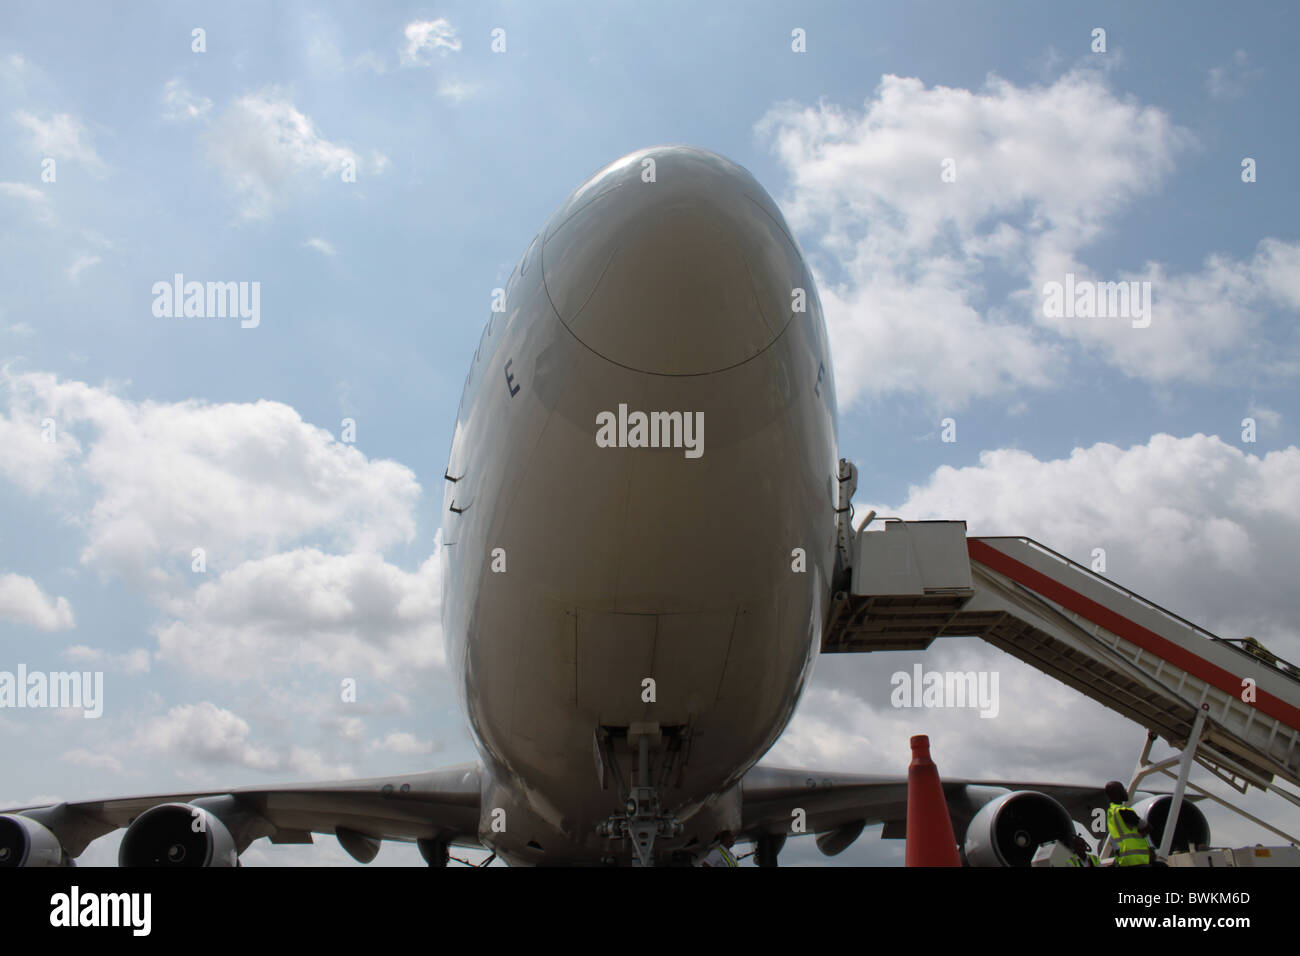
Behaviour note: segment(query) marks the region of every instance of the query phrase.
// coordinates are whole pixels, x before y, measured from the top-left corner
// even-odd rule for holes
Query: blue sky
[[[1,803],[398,770],[473,758],[441,657],[435,552],[445,460],[462,383],[491,300],[546,217],[591,172],[634,148],[674,141],[712,148],[749,168],[783,208],[817,275],[836,358],[842,453],[861,467],[858,501],[892,514],[968,518],[975,533],[1027,533],[1079,559],[1104,545],[1114,578],[1229,637],[1249,633],[1298,660],[1297,600],[1286,585],[1300,525],[1297,407],[1300,259],[1294,179],[1297,10],[1289,4],[904,4],[701,4],[149,5],[115,8],[90,3],[0,10],[0,666],[55,670],[93,660],[106,670],[106,715],[93,723],[52,712],[0,712]],[[954,642],[926,662],[1000,667],[1021,712],[982,722],[890,712],[879,687],[911,658],[820,662],[816,684],[772,759],[845,770],[903,771],[908,733],[928,729],[943,770],[946,732],[957,772],[1085,780],[1128,772],[1142,731],[977,644]],[[1049,321],[1038,308],[1041,285],[1068,272],[1099,281],[1151,281],[1155,316],[1146,330],[1115,319]],[[154,317],[152,287],[179,272],[188,279],[260,283],[260,322]],[[339,851],[262,850],[262,861],[339,862]],[[334,701],[338,674],[357,674],[366,692],[351,711]],[[888,859],[870,832],[842,860]],[[208,571],[191,571],[192,547],[206,548]],[[344,417],[356,420],[356,443],[339,442]],[[1241,182],[1242,158],[1256,160],[1257,182]],[[939,182],[943,159],[955,159],[956,183]],[[56,420],[57,442],[39,441],[44,418]],[[945,417],[956,421],[957,442],[939,441]],[[388,847],[379,862],[409,862],[407,851]],[[1106,29],[1106,52],[1091,52],[1095,27]],[[806,30],[806,52],[791,51],[793,29]],[[1042,719],[1031,747],[1018,727]]]

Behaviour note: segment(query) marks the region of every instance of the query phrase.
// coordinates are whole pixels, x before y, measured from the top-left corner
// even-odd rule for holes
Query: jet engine
[[[1039,846],[1050,841],[1071,841],[1076,833],[1073,819],[1062,805],[1047,795],[1034,791],[1014,791],[995,798],[984,804],[971,820],[967,830],[964,847],[967,861],[971,866],[990,867],[1028,867]]]
[[[1201,810],[1189,800],[1184,799],[1180,809],[1170,852],[1184,852],[1209,845],[1211,837],[1209,824]],[[1149,840],[1154,847],[1160,847],[1172,805],[1173,796],[1165,794],[1146,798],[1133,805],[1133,810],[1150,828]]]
[[[126,829],[119,848],[119,867],[224,867],[238,865],[238,854],[234,838],[220,819],[205,809],[184,803],[172,803],[155,806],[138,816]]]
[[[821,853],[826,856],[835,856],[847,849],[858,837],[865,827],[865,821],[856,821],[841,826],[833,830],[820,833],[816,836],[816,844]]]
[[[0,867],[48,867],[75,866],[75,862],[66,854],[57,837],[47,828],[34,820],[20,815],[0,815]]]

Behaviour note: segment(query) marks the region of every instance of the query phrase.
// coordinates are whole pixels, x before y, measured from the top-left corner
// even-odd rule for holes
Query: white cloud
[[[7,88],[15,102],[27,97],[34,88],[44,86],[44,78],[31,60],[19,53],[12,53],[0,58],[0,83]]]
[[[915,734],[928,734],[942,776],[1097,784],[1119,773],[1114,741],[1132,739],[1135,750],[1143,733],[1130,722],[1033,668],[976,639],[943,638],[922,653],[891,652],[885,654],[837,655],[819,660],[816,679],[800,705],[797,715],[764,762],[776,765],[905,775],[909,756],[908,740]],[[998,714],[984,719],[972,708],[920,708],[892,706],[893,673],[909,674],[918,662],[925,671],[981,672],[998,677]]]
[[[1105,278],[1068,258],[1041,257],[1035,291],[1024,297],[1032,302],[1040,323],[1096,352],[1125,375],[1155,383],[1185,382],[1203,384],[1249,379],[1264,373],[1288,376],[1299,368],[1294,352],[1271,341],[1266,322],[1270,309],[1295,311],[1300,305],[1300,242],[1290,243],[1270,238],[1261,240],[1252,256],[1244,261],[1217,254],[1208,256],[1199,271],[1171,274],[1160,263],[1149,263],[1141,270]],[[1063,282],[1066,272],[1074,272],[1076,280],[1150,282],[1152,315],[1149,327],[1135,329],[1132,320],[1111,318],[1042,318],[1041,310],[1043,282]]]
[[[213,105],[209,98],[195,95],[185,84],[183,80],[175,78],[166,82],[163,93],[163,119],[172,122],[187,121],[197,119],[208,113]]]
[[[349,741],[360,741],[364,734],[364,722],[362,718],[353,716],[347,717],[339,717],[335,715],[330,715],[320,719],[318,723],[324,728],[336,735],[339,739]]]
[[[392,461],[370,461],[353,445],[337,442],[329,432],[303,422],[294,409],[276,402],[212,405],[194,400],[176,403],[134,402],[102,389],[40,373],[15,374],[3,368],[0,377],[0,437],[7,452],[0,459],[0,473],[30,492],[89,497],[92,504],[73,513],[88,535],[81,560],[149,587],[167,590],[191,580],[192,549],[204,548],[209,571],[229,569],[251,556],[263,556],[302,542],[319,541],[351,550],[374,551],[413,538],[420,486],[411,470]],[[42,442],[42,420],[54,420],[58,442]],[[73,432],[90,432],[84,452]]]
[[[404,732],[393,732],[381,740],[372,741],[368,748],[372,751],[386,751],[401,755],[412,756],[429,755],[436,749],[433,742],[417,739],[414,735]]]
[[[887,75],[860,114],[823,103],[814,108],[785,103],[768,112],[756,128],[772,145],[791,176],[791,194],[785,205],[794,229],[814,234],[835,272],[818,276],[839,374],[837,385],[842,403],[894,390],[925,393],[938,404],[950,407],[1023,385],[1046,386],[1058,372],[1059,354],[1029,326],[981,313],[986,268],[1021,272],[1040,250],[1074,249],[1095,238],[1118,206],[1149,189],[1172,169],[1172,157],[1185,138],[1159,110],[1139,107],[1114,97],[1099,74],[1076,70],[1049,86],[1021,88],[992,75],[982,92],[925,86],[918,80]],[[954,159],[957,182],[941,182],[941,162]]]
[[[10,81],[19,81],[30,68],[30,64],[22,54],[12,53],[0,60],[0,77]]]
[[[74,749],[61,754],[61,759],[85,768],[105,770],[114,774],[121,775],[125,773],[125,768],[120,760],[116,757],[106,753],[89,751],[84,749]]]
[[[1250,264],[1253,276],[1263,293],[1292,310],[1300,310],[1300,242],[1286,242],[1273,239],[1263,239],[1259,244]]]
[[[77,256],[66,272],[68,279],[74,284],[79,283],[80,274],[86,269],[99,263],[102,259],[97,255],[83,253]]]
[[[0,182],[0,195],[6,196],[35,204],[41,204],[47,201],[47,195],[39,188],[29,184],[8,182]]]
[[[50,222],[53,218],[47,194],[41,189],[31,184],[12,182],[0,182],[0,196],[28,204],[34,218],[42,222]]]
[[[1212,67],[1207,74],[1205,86],[1210,98],[1220,102],[1228,102],[1244,95],[1248,84],[1257,78],[1262,74],[1262,70],[1250,68],[1250,58],[1244,50],[1237,49],[1229,63]]]
[[[165,756],[185,756],[204,763],[237,765],[257,770],[268,771],[278,769],[282,763],[271,748],[257,746],[249,742],[250,725],[233,712],[204,701],[197,704],[173,707],[166,715],[151,719],[137,732],[134,743],[136,747]]]
[[[173,707],[164,715],[150,719],[137,731],[129,745],[130,753],[140,750],[159,756],[192,760],[211,766],[232,765],[263,772],[290,773],[312,779],[351,777],[352,771],[347,764],[331,764],[316,751],[297,745],[290,745],[285,753],[278,753],[275,748],[253,742],[250,724],[237,714],[207,701]]]
[[[24,110],[13,113],[13,119],[27,131],[33,149],[42,157],[52,157],[60,161],[71,160],[82,163],[96,172],[103,172],[105,165],[90,142],[90,134],[80,120],[68,114],[55,114],[45,120]]]
[[[322,238],[310,238],[303,245],[314,249],[326,256],[333,257],[337,255],[337,250],[329,241]]]
[[[11,573],[0,575],[0,616],[42,631],[66,630],[75,627],[75,619],[69,602],[63,597],[52,599],[46,595],[32,578]]]
[[[429,57],[435,51],[445,56],[448,51],[456,52],[461,49],[462,44],[450,22],[443,17],[428,21],[415,21],[407,25],[404,30],[406,43],[401,52],[401,63],[405,66],[418,66],[427,65],[430,61]]]
[[[389,67],[382,57],[373,51],[366,50],[352,60],[352,69],[357,70],[365,69],[377,74],[383,74],[388,72]]]
[[[332,18],[323,12],[315,11],[306,18],[309,32],[306,42],[306,52],[309,62],[316,68],[335,72],[368,70],[379,75],[388,72],[389,68],[383,57],[368,49],[352,58],[342,52],[341,46],[353,37]]]
[[[443,645],[440,626],[440,579],[436,552],[414,573],[405,572],[372,553],[328,555],[314,549],[301,549],[247,562],[198,587],[192,595],[170,601],[165,607],[171,620],[157,628],[160,659],[208,676],[219,675],[235,680],[312,665],[342,677],[375,676],[385,680],[408,679],[412,671],[443,665]]]
[[[64,658],[77,665],[88,665],[113,670],[129,675],[143,674],[150,672],[150,654],[145,648],[135,648],[123,653],[118,654],[83,645],[73,645],[63,651]]]
[[[1268,431],[1276,431],[1281,425],[1283,415],[1275,410],[1258,404],[1252,401],[1247,409],[1247,416],[1255,418],[1258,424]]]
[[[473,87],[458,81],[447,81],[440,84],[438,90],[438,95],[443,98],[458,102],[462,101],[470,96],[474,91]]]
[[[831,769],[852,765],[855,760],[859,766],[888,766],[887,744],[881,748],[873,747],[872,740],[878,735],[866,733],[866,728],[876,725],[881,713],[859,697],[838,689],[812,687],[801,703],[799,716],[784,733],[766,759],[769,764]],[[879,738],[888,742],[890,734],[880,733]]]
[[[301,777],[313,780],[334,780],[354,776],[354,770],[346,763],[331,764],[321,753],[309,748],[293,745],[282,762],[283,769]]]
[[[229,404],[133,402],[111,391],[38,373],[17,374],[0,369],[0,440],[6,447],[0,470],[31,494],[49,497],[70,525],[84,529],[83,563],[126,579],[157,607],[155,651],[73,645],[62,655],[78,666],[138,676],[161,663],[203,679],[256,685],[256,702],[272,717],[319,706],[319,689],[351,676],[363,681],[362,699],[326,738],[353,741],[353,752],[364,753],[361,714],[410,714],[412,705],[398,691],[417,689],[443,662],[437,535],[432,556],[411,573],[386,562],[381,549],[413,538],[420,487],[411,471],[393,462],[373,461],[278,403]],[[147,723],[125,746],[168,757],[194,754],[202,764],[222,763],[313,778],[345,776],[352,772],[330,746],[319,752],[290,741],[256,740],[244,720],[214,703],[180,707]],[[44,627],[73,625],[67,601],[45,598],[29,579],[0,579],[0,608]],[[56,422],[58,442],[40,441],[44,418]],[[206,573],[194,573],[192,548],[206,548]],[[391,753],[411,742],[396,736],[385,743]],[[128,749],[110,753],[125,762]]]
[[[1044,86],[1018,87],[993,75],[981,91],[924,86],[919,80],[886,75],[861,111],[786,103],[771,109],[755,127],[788,171],[791,187],[783,205],[793,228],[814,237],[813,267],[823,297],[842,405],[890,392],[916,392],[943,409],[1024,386],[1046,387],[1061,379],[1071,343],[1096,351],[1127,374],[1152,381],[1201,380],[1224,365],[1269,350],[1260,333],[1262,306],[1300,308],[1300,245],[1265,239],[1247,262],[1211,255],[1200,271],[1173,275],[1160,263],[1149,263],[1124,278],[1152,280],[1155,318],[1147,330],[1122,320],[1050,320],[1043,317],[1041,284],[1073,270],[1079,278],[1093,278],[1078,257],[1137,199],[1160,185],[1192,138],[1162,111],[1114,94],[1103,74],[1079,68]],[[1018,290],[1002,301],[990,289],[998,273],[1008,275]],[[955,161],[956,182],[941,181],[942,162]],[[1275,370],[1288,370],[1286,355],[1273,361]]]
[[[112,250],[117,248],[117,244],[101,234],[89,229],[82,229],[81,234],[83,239],[92,244],[102,248]]]
[[[342,185],[345,168],[353,169],[358,176],[365,172],[380,174],[389,162],[383,154],[373,151],[367,161],[351,148],[325,139],[308,116],[297,109],[285,93],[273,87],[239,98],[213,125],[205,138],[210,154],[241,201],[241,216],[248,219],[266,219],[279,200],[313,180],[333,179]]]
[[[72,484],[72,474],[68,463],[80,454],[80,445],[74,435],[60,427],[60,423],[38,404],[28,404],[10,390],[7,416],[0,413],[0,445],[6,452],[0,456],[0,475],[30,494],[63,492]],[[12,388],[18,377],[10,373],[7,365],[0,368],[0,387]]]

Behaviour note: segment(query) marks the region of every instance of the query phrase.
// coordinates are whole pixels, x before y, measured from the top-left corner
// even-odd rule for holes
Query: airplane
[[[253,840],[310,844],[314,834],[333,834],[355,859],[369,863],[385,841],[415,842],[429,866],[447,866],[452,846],[481,846],[512,865],[663,865],[696,863],[728,837],[756,843],[755,863],[773,866],[797,819],[828,856],[845,850],[868,825],[883,824],[885,837],[903,835],[907,778],[768,767],[759,763],[788,725],[813,672],[835,592],[843,586],[841,482],[833,363],[813,275],[777,204],[747,170],[712,151],[663,145],[629,154],[602,168],[573,192],[529,243],[481,334],[460,401],[445,479],[442,565],[446,653],[481,760],[439,770],[359,780],[142,796],[11,809],[0,814],[0,866],[70,865],[92,840],[121,826],[120,866],[233,866]],[[953,779],[943,784],[956,832],[970,864],[1021,865],[1050,833],[1064,840],[1106,799],[1097,787]]]

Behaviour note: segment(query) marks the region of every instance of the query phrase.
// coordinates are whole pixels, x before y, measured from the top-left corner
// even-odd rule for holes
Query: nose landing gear
[[[614,840],[631,840],[633,853],[632,865],[647,867],[655,865],[655,846],[658,839],[676,837],[682,833],[683,825],[674,814],[664,809],[667,782],[682,751],[680,728],[660,728],[656,723],[640,723],[626,727],[625,736],[629,751],[635,747],[636,761],[635,785],[629,788],[625,785],[616,747],[619,728],[602,728],[597,732],[596,745],[599,776],[603,787],[608,774],[614,778],[624,802],[624,811],[612,815],[597,826],[597,834],[605,838],[607,849]],[[657,781],[652,773],[651,747],[653,743],[659,761]]]

